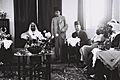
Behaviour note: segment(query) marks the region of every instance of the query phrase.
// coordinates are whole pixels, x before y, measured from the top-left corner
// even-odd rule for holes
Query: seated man
[[[26,32],[21,34],[21,38],[25,40],[26,40],[25,49],[26,49],[32,53],[35,54],[39,53],[42,49],[42,47],[40,45],[42,44],[42,40],[45,39],[40,31],[38,31],[36,24],[34,22],[30,22],[32,23],[29,25],[29,30]]]
[[[74,24],[75,31],[76,32],[72,33],[72,37],[68,39],[67,40],[69,46],[67,47],[69,48],[68,53],[73,56],[73,55],[76,56],[78,56],[74,58],[77,58],[79,60],[80,55],[79,52],[79,48],[83,46],[83,45],[87,45],[89,40],[88,39],[86,32],[85,32],[81,29],[80,22],[79,21],[75,21]]]
[[[81,29],[81,26],[79,21],[75,21],[74,23],[75,31],[73,34],[76,34],[79,39],[80,37],[80,47],[82,47],[84,45],[88,45],[89,44],[89,40],[87,35],[86,32]]]
[[[33,45],[31,44],[38,42],[40,40],[44,39],[44,38],[40,31],[38,31],[36,24],[33,22],[32,21],[29,27],[29,30],[26,32],[21,34],[21,38],[27,40],[28,44],[26,45],[31,46]]]
[[[68,47],[69,59],[72,57],[74,57],[74,59],[78,61],[79,59],[79,50],[80,42],[80,38],[78,38],[76,33],[73,33],[71,38],[68,38],[67,41],[68,46],[67,44]]]

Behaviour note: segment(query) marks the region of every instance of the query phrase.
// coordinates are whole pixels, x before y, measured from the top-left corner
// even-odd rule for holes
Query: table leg
[[[23,80],[25,80],[25,56],[23,56]]]
[[[29,61],[28,59],[29,63],[30,69],[30,80],[32,80],[33,77],[32,76],[33,71],[32,70],[32,63],[31,58],[33,57],[29,57]]]
[[[50,55],[46,55],[46,59],[47,61],[46,65],[48,78],[47,80],[51,80],[51,56]]]
[[[21,70],[20,65],[21,67],[20,62],[20,57],[18,55],[18,79],[21,80],[21,76],[20,73],[21,75]]]

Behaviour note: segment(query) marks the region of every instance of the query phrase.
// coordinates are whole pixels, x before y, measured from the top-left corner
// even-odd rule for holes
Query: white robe
[[[44,38],[40,31],[38,31],[38,30],[35,24],[34,23],[35,27],[35,31],[32,31],[31,29],[31,25],[30,23],[29,30],[26,32],[21,34],[21,38],[27,40],[29,37],[30,40],[35,39],[39,39],[40,40],[44,39]]]

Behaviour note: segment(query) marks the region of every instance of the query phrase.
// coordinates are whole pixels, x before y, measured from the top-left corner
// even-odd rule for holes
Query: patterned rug
[[[51,71],[52,69],[51,74],[51,80],[94,80],[92,79],[88,79],[86,74],[84,74],[84,72],[82,68],[78,68],[73,64],[67,65],[69,64],[52,64],[52,67]],[[0,80],[18,80],[18,77],[16,76],[12,76],[14,77],[6,78],[0,78]],[[0,76],[3,75],[0,71]],[[29,80],[29,78],[27,79],[26,77],[26,80]],[[18,72],[14,73],[17,74],[17,73]],[[44,80],[43,78],[42,80]]]
[[[52,71],[51,76],[51,80],[94,80],[92,79],[88,79],[87,76],[88,75],[85,75],[83,70],[81,68],[77,68],[75,65],[71,64],[72,65],[62,64],[56,64],[58,65],[54,64],[56,65],[52,65]]]

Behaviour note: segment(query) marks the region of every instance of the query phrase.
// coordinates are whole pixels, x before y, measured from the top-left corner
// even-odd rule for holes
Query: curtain
[[[52,18],[54,15],[54,9],[57,8],[61,10],[62,8],[62,0],[38,0],[38,9],[37,7],[37,3],[36,5],[37,0],[14,0],[14,12],[15,16],[14,14],[15,20],[15,47],[23,47],[25,43],[25,41],[21,39],[20,40],[20,35],[24,32],[28,30],[28,25],[29,27],[30,22],[35,21],[33,22],[37,23],[37,17],[38,19],[38,29],[41,31],[45,30],[50,31],[50,27]],[[38,18],[37,15],[37,8],[38,10]]]
[[[23,32],[27,31],[29,26],[30,22],[32,22],[32,21],[36,23],[37,22],[37,18],[36,5],[36,0],[14,0],[14,11],[15,25],[15,47],[23,47],[25,43],[25,40],[24,42],[21,38],[20,40],[20,36]]]
[[[78,20],[81,21],[82,21],[82,25],[84,26],[84,30],[85,28],[89,38],[91,38],[96,34],[96,30],[98,26],[98,25],[105,24],[109,21],[111,20],[112,16],[112,0],[83,0],[83,1],[80,0],[79,2],[78,6],[79,4],[78,12],[79,12]],[[82,11],[81,9],[82,7]],[[81,4],[81,7],[80,5]],[[80,2],[81,1],[81,3]]]
[[[112,19],[115,19],[120,22],[120,0],[112,0]]]
[[[62,0],[38,0],[38,20],[39,28],[41,31],[45,30],[50,31],[50,27],[52,18],[54,15],[54,9],[57,8],[61,10],[62,11],[61,8],[62,10]],[[61,13],[62,13],[63,12],[61,12]]]

